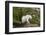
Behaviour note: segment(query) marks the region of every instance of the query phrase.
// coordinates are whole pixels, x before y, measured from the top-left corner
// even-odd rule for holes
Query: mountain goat
[[[26,23],[24,22],[30,23],[29,20],[30,19],[31,21],[32,17],[31,15],[25,15],[27,16],[22,16],[22,23]]]

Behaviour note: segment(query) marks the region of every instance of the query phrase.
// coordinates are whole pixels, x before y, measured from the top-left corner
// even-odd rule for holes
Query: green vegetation
[[[24,7],[13,7],[13,25],[17,25],[21,25],[21,17],[24,15],[32,15],[31,25],[32,24],[38,24],[40,27],[40,8],[30,8],[26,7],[28,8]],[[36,10],[37,9],[39,10]],[[18,23],[19,24],[17,24],[17,23]]]

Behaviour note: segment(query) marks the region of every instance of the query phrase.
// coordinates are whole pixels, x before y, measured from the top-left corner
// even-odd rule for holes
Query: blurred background
[[[35,8],[23,7],[13,7],[13,28],[15,28],[19,27],[17,28],[22,27],[40,27],[40,8]],[[31,23],[29,24],[25,24],[27,23],[22,24],[21,20],[23,19],[20,18],[23,18],[21,17],[25,15],[31,15],[32,17]]]

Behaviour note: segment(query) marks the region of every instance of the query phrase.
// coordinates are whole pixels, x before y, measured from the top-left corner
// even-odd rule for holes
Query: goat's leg
[[[30,24],[29,20],[27,18],[27,23]]]

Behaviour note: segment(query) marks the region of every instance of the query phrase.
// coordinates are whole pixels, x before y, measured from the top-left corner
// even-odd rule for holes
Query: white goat
[[[30,19],[31,21],[32,17],[31,15],[25,15],[27,16],[22,16],[22,23],[26,23],[24,22],[30,23],[29,20]]]

